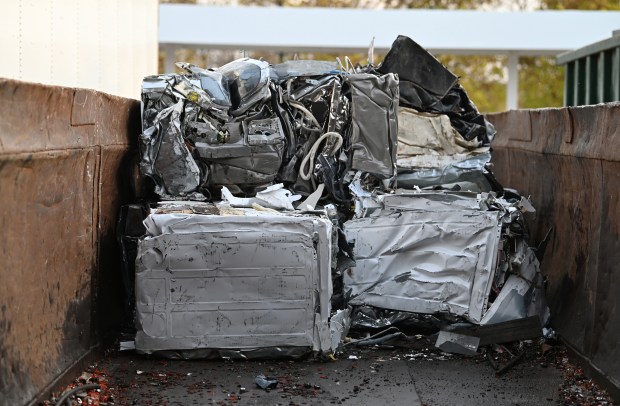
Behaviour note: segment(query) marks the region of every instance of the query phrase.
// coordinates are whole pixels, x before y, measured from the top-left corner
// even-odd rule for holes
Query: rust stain
[[[518,112],[506,112],[489,117],[499,132],[494,144],[494,171],[502,183],[512,185],[526,195],[530,195],[537,210],[536,217],[530,221],[531,237],[535,245],[540,241],[550,227],[554,227],[553,238],[547,248],[542,264],[542,270],[548,281],[548,297],[552,313],[552,325],[570,344],[613,380],[620,383],[620,365],[613,361],[620,359],[620,346],[616,345],[620,330],[620,318],[610,316],[620,305],[620,297],[614,292],[620,281],[620,239],[620,205],[618,193],[620,184],[620,104],[596,105],[569,108],[531,110],[532,138],[530,142],[518,141],[509,136],[502,136],[503,132],[511,133],[515,129],[507,127],[520,117]]]

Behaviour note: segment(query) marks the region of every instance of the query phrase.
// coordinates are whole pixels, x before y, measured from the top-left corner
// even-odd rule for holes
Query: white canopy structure
[[[375,51],[387,51],[398,34],[409,36],[434,54],[482,55],[487,54],[508,55],[507,109],[518,108],[518,80],[517,69],[519,56],[555,55],[609,37],[612,31],[620,27],[620,12],[601,11],[542,11],[520,12],[460,10],[311,8],[283,7],[225,7],[161,4],[160,11],[159,44],[166,50],[183,47],[206,49],[265,50],[283,52],[365,52],[373,38]],[[166,68],[172,67],[171,52],[167,52]]]

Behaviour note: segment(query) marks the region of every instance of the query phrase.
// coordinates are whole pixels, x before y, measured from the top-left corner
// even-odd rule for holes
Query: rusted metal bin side
[[[88,90],[39,85],[0,78],[0,206],[0,226],[2,230],[0,272],[0,404],[24,404],[32,401],[68,369],[85,358],[117,319],[120,302],[112,304],[116,297],[111,285],[117,278],[119,255],[116,251],[114,228],[118,205],[134,198],[124,184],[130,170],[124,167],[127,153],[139,132],[139,102]],[[106,310],[98,315],[95,303]]]
[[[552,324],[566,342],[583,357],[592,369],[605,377],[617,398],[620,391],[620,296],[616,293],[620,282],[620,153],[620,102],[601,105],[552,109],[510,111],[489,116],[499,132],[493,145],[494,171],[501,183],[512,185],[526,195],[530,194],[537,213],[530,223],[532,244],[540,242],[553,227],[542,263],[542,270],[548,280],[547,292],[552,316]]]

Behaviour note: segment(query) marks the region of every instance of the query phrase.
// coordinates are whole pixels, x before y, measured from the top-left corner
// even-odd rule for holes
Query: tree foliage
[[[567,10],[573,9],[574,10],[620,10],[620,2],[617,0],[543,0],[540,8],[546,9]]]
[[[554,57],[521,57],[519,61],[519,107],[524,108],[559,107],[563,105],[564,71],[564,67],[556,65]]]
[[[491,56],[439,55],[438,58],[448,69],[458,76],[461,84],[467,92],[470,98],[482,112],[495,112],[505,110],[506,88],[506,71],[505,67],[507,58],[504,56]]]

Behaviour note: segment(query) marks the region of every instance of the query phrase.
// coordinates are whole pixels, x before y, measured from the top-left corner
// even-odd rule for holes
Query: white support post
[[[175,63],[175,47],[170,45],[168,45],[163,48],[165,56],[164,57],[164,72],[162,73],[174,73],[176,68]]]
[[[516,54],[508,54],[508,76],[506,98],[506,110],[518,109],[518,66],[519,56]]]

